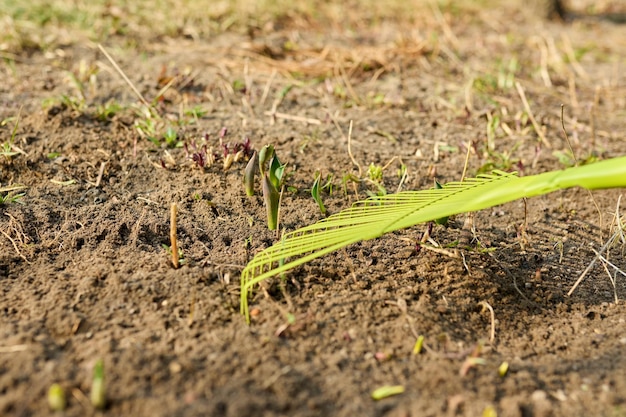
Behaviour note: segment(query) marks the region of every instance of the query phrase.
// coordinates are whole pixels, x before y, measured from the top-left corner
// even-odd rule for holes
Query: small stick
[[[541,128],[535,119],[531,110],[523,89],[520,83],[516,81],[515,85],[519,95],[523,103],[525,109],[532,124],[534,129],[541,140],[541,141],[547,148],[551,149],[552,147],[550,143],[547,140]]]
[[[585,269],[571,288],[568,292],[566,296],[571,296],[572,294],[588,273],[599,259],[604,260],[604,258],[600,255],[609,248],[614,242],[617,238],[619,234],[615,234],[610,237],[604,245],[596,252],[592,247],[592,249],[597,255],[589,264],[586,269]]]
[[[560,116],[561,124],[562,131],[576,165],[577,166],[580,164],[576,156],[565,127],[564,124],[564,106],[562,103],[561,108],[561,112]],[[591,191],[592,190],[587,190],[587,194],[588,193],[599,215],[600,231],[600,243],[602,243],[603,237],[602,228],[603,220],[603,216],[602,212]],[[592,115],[592,127],[593,125],[593,109],[591,113]]]
[[[470,153],[472,144],[471,145],[471,141],[469,141],[467,145],[467,149],[466,156],[464,163],[463,171],[462,173],[461,180],[459,181],[463,182],[466,176],[468,166],[469,162]]]
[[[28,346],[29,345],[23,344],[17,344],[19,345],[5,346],[0,346],[0,353],[10,353],[21,352],[27,350]]]
[[[436,253],[445,255],[451,258],[458,259],[461,252],[455,249],[456,250],[449,250],[428,245],[424,244],[421,245],[422,248],[433,252]]]
[[[609,278],[609,280],[611,283],[613,287],[615,304],[619,302],[617,294],[615,280],[617,274],[618,268],[615,272],[615,277],[612,276],[606,264],[607,263],[612,266],[617,268],[599,253],[592,248],[592,250],[599,258],[603,260],[602,265]]]
[[[263,106],[269,94],[271,86],[275,77],[277,73],[276,69],[273,69],[271,74],[270,77],[265,85],[261,98],[260,103],[259,101],[260,106]]]
[[[93,407],[92,406],[89,399],[80,389],[76,388],[75,387],[72,391],[72,396],[80,403],[84,410],[85,409],[90,409]]]
[[[179,256],[177,244],[177,204],[173,202],[171,206],[170,217],[170,232],[171,248],[170,246],[172,257],[172,264],[176,270],[179,266]]]
[[[359,174],[359,178],[360,178],[362,174],[362,170],[360,165],[357,161],[352,153],[351,146],[353,124],[353,123],[352,119],[350,121],[348,135],[347,142],[348,140],[348,153],[350,158],[352,162],[358,169]]]
[[[382,171],[384,171],[398,158],[397,156],[393,156],[382,168]]]
[[[155,96],[155,101],[157,100],[167,92],[174,84],[174,83],[178,81],[178,76],[173,76],[170,81],[159,90]]]
[[[319,119],[311,118],[278,112],[271,111],[267,111],[263,113],[274,118],[278,118],[288,120],[303,122],[309,124],[317,125],[321,125],[323,123]]]
[[[495,314],[493,309],[491,305],[485,301],[483,301],[480,303],[482,306],[484,311],[485,308],[489,310],[490,314],[491,321],[490,342],[492,345],[495,339]]]
[[[98,176],[96,180],[95,186],[96,188],[99,187],[102,179],[105,167],[107,163],[108,162],[102,162],[100,168]]]
[[[409,174],[408,173],[408,168],[406,168],[403,173],[397,188],[397,193],[401,191],[404,184],[407,180]],[[402,160],[400,157],[400,164],[403,165],[404,165]]]

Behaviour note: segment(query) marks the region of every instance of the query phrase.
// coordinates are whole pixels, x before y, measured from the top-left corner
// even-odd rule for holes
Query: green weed
[[[109,120],[118,113],[124,109],[122,105],[118,103],[113,100],[111,100],[103,104],[97,105],[95,114],[97,119],[101,121],[105,121]]]
[[[6,205],[14,203],[22,203],[21,198],[25,196],[25,193],[21,193],[17,194],[10,192],[9,192],[4,195],[0,194],[0,206],[2,205]]]
[[[179,138],[177,131],[173,128],[172,127],[168,127],[163,135],[163,138],[167,147],[171,148],[175,148],[182,147],[183,143]]]
[[[596,162],[600,159],[595,151],[591,152],[582,159],[576,158],[573,154],[571,150],[567,149],[568,150],[557,150],[553,151],[552,155],[558,160],[561,165],[567,168],[579,165],[586,165]]]
[[[91,388],[90,395],[90,399],[91,403],[94,408],[102,410],[106,407],[106,390],[105,386],[104,363],[102,359],[96,360],[93,370],[93,375]]]
[[[17,131],[19,124],[19,120],[21,112],[21,107],[16,117],[12,117],[4,119],[0,124],[0,126],[4,126],[11,121],[15,120],[15,124],[12,131],[11,135],[8,141],[1,144],[0,147],[0,155],[4,156],[7,159],[19,154],[25,154],[25,152],[20,149],[14,144]]]

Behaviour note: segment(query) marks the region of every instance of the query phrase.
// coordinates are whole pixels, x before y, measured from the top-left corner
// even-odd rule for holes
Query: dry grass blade
[[[515,86],[524,106],[526,112],[532,124],[535,131],[539,137],[541,141],[549,150],[552,146],[547,139],[541,127],[537,122],[533,114],[527,99],[523,88],[519,82],[515,82]]]
[[[98,47],[105,56],[131,89],[133,92],[144,105],[149,108],[153,108],[150,104],[143,96],[128,77],[126,75],[116,62],[110,55],[101,44],[98,44]]]
[[[624,233],[626,230],[626,224],[622,219],[619,213],[619,209],[621,200],[621,195],[618,199],[617,206],[614,215],[613,225],[615,230],[604,245],[597,250],[592,247],[591,249],[596,256],[594,258],[588,265],[567,293],[570,297],[576,289],[587,275],[593,268],[598,261],[601,261],[605,270],[609,276],[609,279],[613,285],[615,301],[617,303],[618,299],[616,294],[615,277],[617,273],[626,276],[625,272],[608,260],[609,251],[619,243],[623,246],[626,245],[626,237]],[[607,266],[608,265],[614,270],[615,276],[612,276]]]

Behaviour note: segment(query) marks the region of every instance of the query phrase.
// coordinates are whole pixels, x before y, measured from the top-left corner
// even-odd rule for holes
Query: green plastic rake
[[[520,177],[515,173],[496,171],[460,182],[448,182],[443,188],[417,191],[406,191],[395,194],[373,197],[356,203],[351,207],[316,223],[296,230],[285,235],[279,242],[257,254],[243,270],[241,278],[241,312],[249,323],[248,296],[253,287],[262,281],[353,243],[376,238],[390,232],[448,216],[485,209],[518,199],[540,195],[577,186],[589,189],[602,189],[626,187],[626,157],[620,157],[592,164],[525,177]]]

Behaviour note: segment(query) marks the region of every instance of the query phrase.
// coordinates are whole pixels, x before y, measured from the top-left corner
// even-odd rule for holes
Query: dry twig
[[[179,266],[179,256],[177,244],[177,204],[173,202],[171,206],[170,217],[170,231],[171,248],[172,263],[176,270]]]

